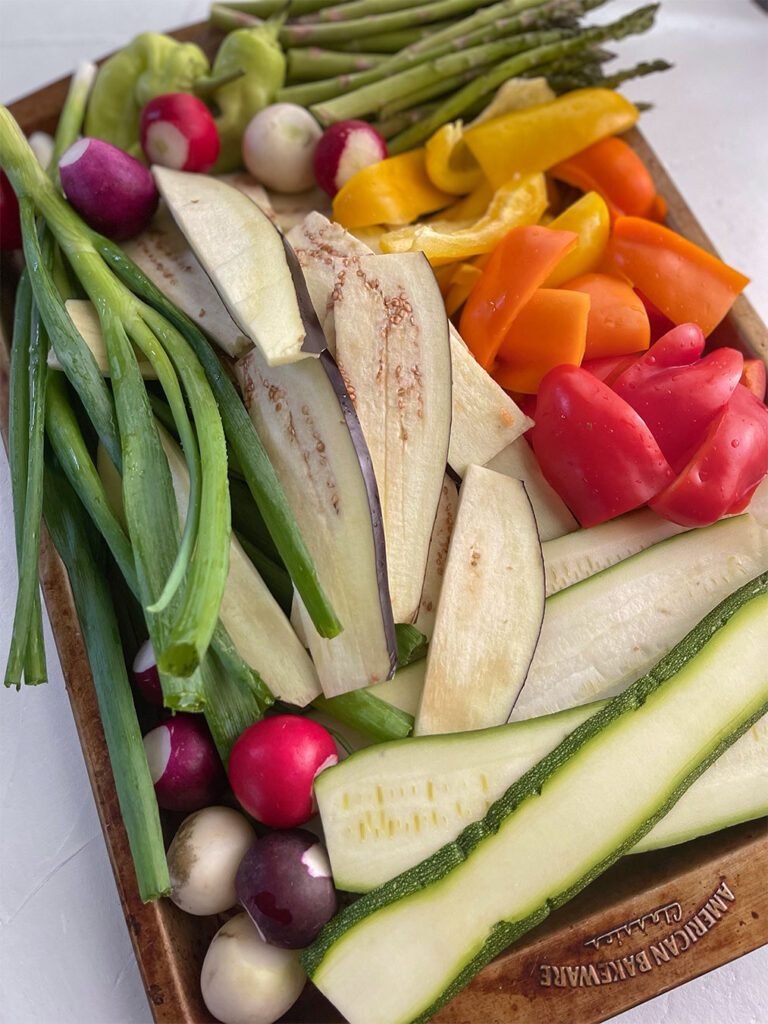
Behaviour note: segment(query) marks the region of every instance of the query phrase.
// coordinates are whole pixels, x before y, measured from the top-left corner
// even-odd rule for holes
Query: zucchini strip
[[[352,1024],[399,1024],[425,1022],[498,953],[570,899],[642,839],[716,759],[768,711],[768,670],[765,663],[765,623],[768,612],[768,573],[764,573],[727,597],[648,673],[576,729],[546,757],[524,775],[476,822],[428,859],[353,903],[332,920],[300,958],[311,979]]]

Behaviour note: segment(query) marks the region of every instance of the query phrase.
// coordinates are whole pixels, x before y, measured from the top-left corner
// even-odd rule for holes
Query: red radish
[[[250,916],[265,941],[283,948],[300,949],[309,945],[336,911],[338,903],[327,853],[315,835],[305,829],[292,829],[273,832],[256,841],[242,858],[235,877],[235,889],[238,899]]]
[[[223,790],[226,782],[224,771],[211,736],[203,719],[197,715],[180,713],[144,735],[144,746],[159,806],[167,810],[194,811],[214,802]]]
[[[19,207],[15,193],[5,172],[0,168],[0,251],[10,251],[21,248],[22,242]]]
[[[70,204],[78,211],[89,226],[115,240],[124,240],[137,234],[147,226],[157,207],[159,196],[150,172],[143,164],[122,150],[104,141],[90,138],[82,138],[67,149],[59,161],[62,188]]]
[[[252,118],[245,131],[242,142],[242,155],[246,167],[257,180],[269,188],[285,193],[294,193],[308,190],[314,183],[313,160],[316,146],[323,132],[317,122],[305,108],[291,103],[275,103],[261,110]]]
[[[149,162],[174,169],[192,172],[205,173],[212,168],[219,156],[220,140],[213,116],[204,103],[194,95],[183,93],[174,93],[154,97],[144,107],[140,115],[139,132],[142,149]]]
[[[384,160],[387,156],[386,141],[370,124],[357,120],[346,120],[332,125],[325,131],[315,150],[314,169],[317,182],[331,197],[359,171],[368,165]]]
[[[234,794],[245,810],[260,822],[275,828],[288,828],[305,823],[315,811],[313,795],[313,780],[322,770],[338,762],[337,748],[331,735],[316,722],[297,715],[278,715],[256,722],[242,733],[233,746],[229,761],[229,776]]]
[[[155,653],[150,639],[147,639],[136,654],[132,666],[132,672],[138,691],[149,704],[159,707],[163,707],[163,697],[159,674],[157,668]]]

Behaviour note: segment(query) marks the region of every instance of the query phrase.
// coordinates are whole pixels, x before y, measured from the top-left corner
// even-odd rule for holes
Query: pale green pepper
[[[169,93],[192,92],[195,81],[209,73],[209,62],[202,50],[196,44],[179,42],[165,35],[147,32],[139,35],[128,45],[108,59],[98,73],[90,98],[85,123],[85,134],[107,141],[141,159],[142,155],[139,139],[139,116],[144,105],[152,98]]]
[[[221,44],[211,72],[212,79],[224,78],[240,70],[244,73],[239,77],[222,85],[213,92],[213,101],[219,112],[216,122],[221,142],[220,158],[214,168],[215,173],[231,171],[242,165],[241,145],[244,132],[252,117],[274,100],[276,92],[283,85],[286,71],[286,59],[277,39],[280,22],[268,22],[255,27],[239,29],[230,33]]]

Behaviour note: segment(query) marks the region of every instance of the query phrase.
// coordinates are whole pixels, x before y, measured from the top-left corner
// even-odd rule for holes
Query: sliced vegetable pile
[[[202,963],[202,997],[217,1020],[273,1022],[291,1007],[309,976],[353,1024],[426,1021],[492,957],[628,852],[668,845],[768,813],[768,702],[762,650],[768,583],[768,428],[764,363],[717,344],[717,327],[748,280],[664,225],[665,202],[623,133],[639,111],[613,89],[623,78],[666,67],[661,61],[607,76],[602,42],[650,27],[655,7],[595,28],[578,22],[595,0],[292,2],[216,3],[211,19],[227,33],[212,64],[197,46],[146,32],[96,70],[85,65],[74,77],[45,171],[8,112],[0,107],[3,248],[24,247],[12,344],[10,450],[20,584],[5,685],[45,681],[37,565],[41,513],[67,568],[89,657],[142,898],[168,895],[187,914],[229,914]],[[158,808],[187,814],[165,854]]]

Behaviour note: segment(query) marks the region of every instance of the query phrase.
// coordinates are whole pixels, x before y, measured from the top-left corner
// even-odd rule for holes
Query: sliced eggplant
[[[387,679],[396,667],[397,651],[387,583],[383,529],[373,470],[360,428],[340,374],[329,353],[288,365],[269,367],[256,348],[235,365],[248,411],[274,467],[310,551],[323,586],[344,628],[335,639],[320,638],[300,604],[306,639],[326,696],[332,696]]]
[[[509,396],[476,362],[455,328],[450,325],[452,377],[452,397],[451,430],[448,460],[453,470],[461,477],[470,463],[483,465],[532,426],[532,421],[525,416]],[[303,224],[289,232],[288,239],[295,249],[305,274],[315,308],[332,351],[335,337],[334,306],[358,258],[373,252],[365,243],[319,214],[311,214]]]
[[[281,234],[266,214],[240,190],[209,176],[182,172],[155,166],[153,172],[158,188],[172,215],[240,330],[259,347],[269,366],[303,360],[307,355],[302,349],[304,329]]]
[[[544,571],[534,513],[521,482],[480,466],[469,466],[460,491],[458,512],[449,548],[433,636],[429,645],[423,694],[414,729],[415,735],[468,731],[505,723],[525,680],[540,631],[544,609]]]
[[[458,487],[452,478],[446,474],[443,480],[443,484],[431,536],[424,581],[419,608],[415,624],[428,638],[432,637],[450,541],[455,522],[458,505]]]
[[[525,438],[519,437],[496,455],[487,463],[487,467],[508,476],[522,480],[534,510],[541,541],[545,542],[568,534],[578,529],[578,523],[560,498],[544,477],[533,452]]]
[[[353,399],[370,452],[382,505],[391,603],[395,622],[414,622],[419,608],[431,533],[440,497],[449,442],[451,409],[451,362],[447,320],[439,288],[425,256],[414,254],[361,256],[335,299],[336,360]]]

